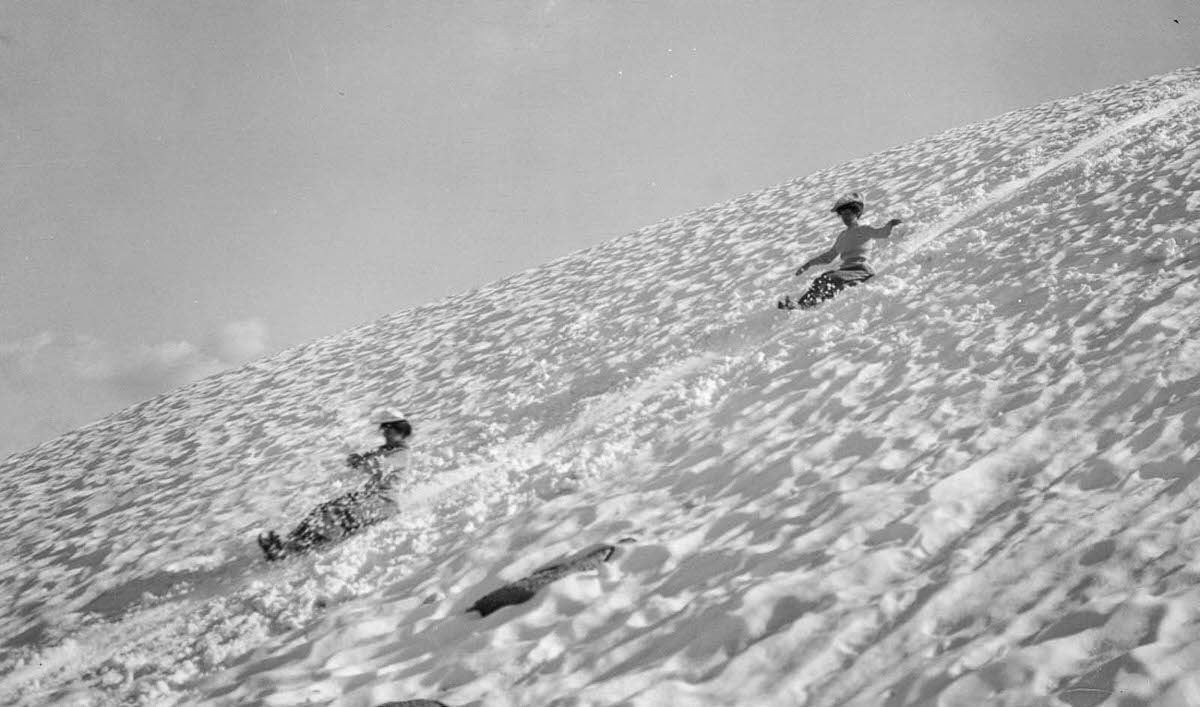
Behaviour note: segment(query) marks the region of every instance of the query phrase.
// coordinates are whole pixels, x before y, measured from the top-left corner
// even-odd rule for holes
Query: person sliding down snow
[[[864,200],[858,192],[853,192],[837,200],[832,211],[838,215],[846,226],[829,249],[806,262],[796,270],[795,276],[799,277],[807,270],[815,265],[828,264],[840,257],[842,261],[838,269],[826,271],[815,279],[808,290],[796,299],[786,296],[776,304],[781,309],[809,308],[834,296],[844,288],[861,284],[875,275],[865,260],[872,239],[890,237],[895,226],[903,222],[893,217],[885,226],[878,228],[860,225],[858,221],[864,210]]]
[[[407,468],[409,459],[408,440],[412,434],[411,424],[401,415],[391,410],[384,410],[373,415],[371,421],[377,424],[384,437],[385,444],[371,451],[348,455],[347,466],[365,471],[371,476],[364,487],[321,504],[307,514],[295,528],[282,538],[273,530],[259,536],[258,542],[268,560],[278,560],[293,554],[305,552],[318,545],[340,540],[396,514],[399,505],[398,486],[401,475]]]

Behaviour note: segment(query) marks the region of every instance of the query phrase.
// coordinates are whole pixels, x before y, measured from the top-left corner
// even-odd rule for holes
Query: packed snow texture
[[[1006,114],[672,219],[482,288],[353,329],[164,395],[0,464],[1,701],[28,704],[378,705],[391,700],[431,699],[456,707],[627,705],[1200,705],[1200,265],[1200,68]],[[400,405],[416,426],[413,467],[401,516],[331,549],[274,566],[261,561],[254,535],[293,523],[312,506],[361,482],[341,460],[378,443],[364,418],[373,404]],[[828,210],[834,196],[853,189],[868,195],[867,224],[901,216],[906,223],[874,250],[875,279],[810,312],[776,311],[776,297],[804,289],[791,270],[830,243],[840,226]],[[481,616],[466,610],[491,591],[601,543],[615,547],[612,557],[538,585],[531,600]]]

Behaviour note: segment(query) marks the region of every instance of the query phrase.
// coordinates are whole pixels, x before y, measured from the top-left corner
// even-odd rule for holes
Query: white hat
[[[405,420],[405,416],[395,408],[384,407],[378,408],[370,415],[370,422],[374,424],[381,424]]]
[[[860,211],[864,210],[864,201],[862,195],[858,192],[851,192],[838,199],[831,211],[836,212],[843,208],[856,205]]]

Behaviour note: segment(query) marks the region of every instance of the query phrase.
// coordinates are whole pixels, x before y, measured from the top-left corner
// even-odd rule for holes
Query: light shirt
[[[369,471],[372,478],[366,487],[368,492],[391,504],[398,505],[400,500],[399,496],[401,476],[408,468],[410,459],[409,449],[405,446],[398,446],[390,450],[383,451],[379,454],[368,459]]]
[[[891,231],[890,227],[874,227],[863,225],[858,225],[844,230],[838,235],[832,248],[835,254],[841,257],[843,268],[856,266],[865,265],[870,244],[873,239],[890,237]]]

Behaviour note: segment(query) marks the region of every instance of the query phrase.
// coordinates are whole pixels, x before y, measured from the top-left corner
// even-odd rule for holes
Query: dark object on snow
[[[378,707],[449,707],[440,701],[421,699],[414,700],[391,701],[375,706]]]
[[[544,567],[524,578],[493,591],[476,601],[467,611],[477,611],[483,618],[504,607],[523,603],[534,597],[541,588],[569,574],[595,569],[612,558],[617,548],[612,545],[605,544],[589,548],[560,562]]]
[[[258,543],[268,561],[272,561],[283,558],[286,552],[283,541],[274,530],[262,533],[258,537]]]
[[[861,264],[837,270],[827,271],[823,273],[814,280],[808,290],[798,298],[794,300],[789,296],[785,296],[784,300],[777,303],[779,309],[803,309],[810,308],[821,302],[831,299],[844,288],[856,286],[872,278],[875,272],[866,264]]]

